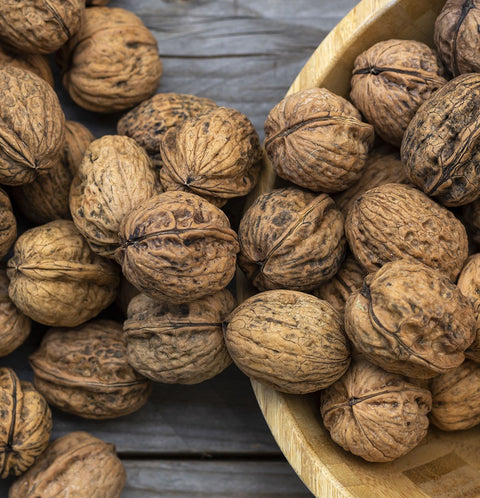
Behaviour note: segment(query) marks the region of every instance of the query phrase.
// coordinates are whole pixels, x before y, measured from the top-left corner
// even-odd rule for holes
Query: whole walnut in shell
[[[121,246],[116,254],[117,261],[122,265],[123,272],[127,279],[140,290],[154,299],[176,303],[189,302],[213,293],[226,287],[233,277],[235,272],[236,257],[239,247],[236,233],[231,229],[227,216],[220,210],[199,196],[184,192],[173,191],[163,193],[153,197],[135,209],[124,218],[120,226]]]
[[[10,200],[6,192],[0,188],[0,258],[3,258],[8,252],[15,241],[17,236],[17,225],[15,217],[13,213]]]
[[[6,44],[23,52],[35,54],[42,54],[53,53],[63,45],[80,29],[86,0],[30,0],[26,1],[10,0],[2,0],[2,10],[0,18],[0,39]]]
[[[238,232],[240,247],[238,262],[248,279],[260,290],[284,288],[302,291],[310,290],[325,282],[337,272],[345,254],[344,222],[342,214],[335,208],[333,200],[326,194],[317,195],[297,188],[285,188],[271,191],[258,197],[254,203],[245,213],[241,221]]]
[[[119,232],[120,223],[133,209],[161,191],[151,162],[145,151],[132,138],[115,135],[111,136],[107,135],[92,142],[89,146],[73,180],[70,191],[70,210],[76,227],[86,239],[93,251],[103,256],[112,258],[120,243]]]
[[[21,69],[28,70],[39,76],[47,82],[53,87],[54,85],[54,78],[48,60],[45,56],[36,54],[19,54],[10,50],[6,47],[0,46],[0,67],[6,66],[8,65],[17,67]]]
[[[364,354],[368,360],[390,372],[421,379],[430,378],[440,373],[445,373],[453,370],[465,360],[465,351],[472,343],[475,337],[475,316],[473,307],[457,286],[444,275],[421,263],[400,260],[386,264],[377,272],[366,277],[362,289],[352,294],[347,301],[345,309],[345,328],[348,336],[358,351]]]
[[[374,127],[376,133],[385,141],[395,146],[400,146],[406,128],[422,103],[429,99],[434,93],[445,84],[446,80],[443,76],[443,69],[437,58],[436,53],[424,43],[413,40],[402,40],[392,39],[379,42],[360,54],[355,61],[352,75],[350,96],[353,103]]]
[[[59,52],[58,59],[64,73],[63,82],[71,97],[78,105],[90,111],[103,112],[111,112],[126,109],[148,98],[154,94],[162,74],[162,64],[158,55],[157,42],[152,34],[135,14],[121,8],[93,7],[85,10],[82,27]]]
[[[408,381],[405,377],[387,372],[363,359],[359,358],[354,360],[344,376],[321,393],[321,412],[323,421],[333,440],[346,450],[370,462],[389,462],[407,453],[417,446],[427,433],[429,422],[427,414],[431,411],[432,397],[428,390]]]
[[[281,392],[297,394],[304,394],[320,390],[330,385],[344,374],[350,362],[349,344],[344,332],[341,317],[330,304],[311,295],[289,290],[273,290],[260,293],[247,299],[230,314],[225,323],[224,334],[227,347],[234,362],[248,376]]]
[[[76,326],[92,318],[114,301],[119,281],[118,269],[114,263],[93,253],[85,240],[76,229],[72,221],[64,220],[56,220],[44,225],[27,230],[16,241],[12,258],[7,262],[7,275],[10,280],[9,295],[16,306],[26,315],[42,324],[54,326]]]
[[[53,441],[30,469],[13,483],[9,491],[9,498],[23,498],[35,496],[45,498],[119,498],[126,481],[126,474],[123,464],[116,454],[114,445],[105,442],[85,432],[72,432]]]
[[[156,167],[161,167],[160,146],[162,140],[167,131],[171,128],[181,126],[185,120],[206,112],[217,107],[216,103],[209,99],[186,94],[168,93],[159,93],[139,104],[120,119],[117,126],[118,134],[128,136],[136,140],[148,153]]]
[[[470,203],[480,197],[480,138],[478,131],[480,124],[480,74],[466,74],[451,80],[422,105],[411,121],[405,133],[401,148],[402,161],[409,181],[420,188],[428,195],[434,197],[445,206],[458,206]]]
[[[258,179],[262,154],[257,132],[247,117],[235,109],[224,107],[217,107],[209,111],[186,120],[180,127],[170,128],[165,134],[160,145],[160,152],[163,166],[160,172],[160,180],[165,190],[180,190],[200,195],[219,207],[224,205],[228,199],[245,195],[252,190]]]
[[[52,419],[50,410],[47,403],[42,395],[36,391],[30,382],[20,381],[14,371],[9,368],[1,367],[0,372],[0,478],[4,479],[11,475],[20,475],[32,466],[38,456],[45,450],[48,445],[52,427]]]
[[[141,408],[147,401],[151,388],[150,382],[146,378],[134,371],[127,361],[127,341],[120,323],[108,320],[94,320],[73,329],[51,328],[44,337],[38,350],[30,356],[29,360],[34,372],[34,382],[36,387],[45,397],[49,403],[67,412],[90,419],[109,419],[129,414]]]
[[[422,262],[446,275],[455,281],[468,255],[468,239],[464,226],[450,211],[436,203],[414,187],[400,184],[386,184],[369,190],[356,199],[352,204],[346,218],[345,227],[346,236],[353,254],[367,272],[374,272],[387,262],[402,259]]]
[[[37,75],[29,71],[11,66],[0,67],[0,90],[2,94],[2,104],[0,108],[0,121],[2,125],[0,132],[0,183],[10,185],[20,185],[31,182],[40,174],[53,166],[53,161],[60,151],[64,141],[65,125],[65,118],[56,94],[50,85]]]
[[[367,157],[368,151],[373,147],[374,131],[371,125],[361,121],[361,115],[350,102],[324,88],[312,88],[287,96],[271,110],[265,122],[265,150],[277,174],[282,178],[302,187],[318,192],[332,193],[344,190],[353,185],[361,176]]]
[[[154,381],[166,383],[196,384],[216,376],[232,363],[225,345],[222,328],[222,323],[235,306],[235,300],[229,291],[223,290],[190,303],[177,305],[155,301],[143,294],[134,297],[128,306],[128,318],[123,325],[128,345],[127,351],[129,364],[138,372]]]

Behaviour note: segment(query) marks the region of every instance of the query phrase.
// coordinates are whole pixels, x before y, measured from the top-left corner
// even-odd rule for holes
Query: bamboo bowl
[[[384,497],[388,498],[445,497],[480,497],[480,426],[467,431],[448,433],[431,428],[425,440],[414,450],[396,461],[386,464],[369,463],[345,451],[331,440],[320,419],[318,395],[288,395],[277,392],[253,380],[253,388],[263,414],[278,444],[293,468],[316,497]],[[338,94],[347,97],[351,72],[355,57],[376,42],[392,38],[415,39],[433,45],[433,31],[434,21],[446,0],[362,0],[325,39],[296,78],[288,93],[316,86],[325,87]],[[254,196],[272,190],[276,176],[268,163]],[[240,301],[252,292],[240,275],[238,289]]]

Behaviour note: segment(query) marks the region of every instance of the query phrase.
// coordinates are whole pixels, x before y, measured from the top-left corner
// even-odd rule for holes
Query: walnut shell
[[[127,343],[121,324],[108,320],[94,320],[73,329],[51,328],[44,337],[38,350],[29,357],[30,363],[34,372],[34,382],[36,387],[45,397],[49,403],[67,412],[89,419],[109,419],[129,414],[141,408],[147,401],[151,388],[150,382],[146,378],[134,371],[127,362]]]
[[[117,127],[118,134],[128,136],[136,140],[147,152],[151,158],[154,165],[159,168],[163,165],[160,155],[160,144],[166,132],[171,128],[180,126],[188,119],[218,107],[212,100],[191,95],[172,93],[160,93],[141,103],[126,114],[119,121]]]
[[[175,305],[167,303],[156,302],[144,294],[134,297],[128,306],[128,318],[123,325],[128,344],[127,352],[130,365],[137,371],[151,380],[166,383],[196,384],[216,376],[232,363],[224,341],[222,327],[222,323],[235,306],[235,300],[229,291],[221,290],[211,295],[187,304]]]
[[[19,475],[26,471],[46,448],[48,444],[52,428],[52,419],[50,410],[47,403],[42,395],[36,391],[30,382],[20,381],[14,371],[9,368],[1,367],[0,372],[0,478],[4,479],[11,475]]]
[[[145,151],[133,139],[123,136],[110,136],[106,135],[90,144],[73,180],[70,191],[70,210],[76,227],[85,238],[93,251],[103,256],[112,258],[120,243],[119,230],[121,220],[135,208],[154,195],[161,191],[151,162]]]
[[[224,107],[216,107],[208,112],[189,118],[179,127],[170,128],[165,134],[160,145],[160,152],[163,166],[160,172],[160,180],[165,190],[180,190],[200,195],[219,207],[224,205],[228,199],[245,195],[251,191],[257,182],[260,169],[261,150],[257,132],[247,117],[235,109]]]
[[[480,9],[477,1],[473,0],[447,0],[439,15],[436,20],[434,28],[434,41],[441,59],[445,66],[454,77],[466,73],[476,73],[480,72],[480,64],[479,60],[480,52],[480,45],[478,37],[478,33],[480,28]]]
[[[360,54],[355,61],[352,75],[350,97],[353,103],[362,113],[368,122],[374,126],[376,134],[388,143],[400,147],[406,128],[422,103],[429,99],[435,92],[445,84],[446,80],[443,76],[443,69],[437,58],[436,53],[424,43],[413,40],[402,40],[392,39],[379,42]]]
[[[312,88],[287,96],[271,110],[265,122],[265,150],[277,174],[282,178],[302,187],[318,192],[334,193],[351,187],[361,177],[368,152],[374,144],[374,130],[370,124],[362,122],[360,113],[348,101],[324,88]]]
[[[69,196],[70,188],[73,178],[77,171],[84,154],[89,144],[95,139],[90,131],[81,124],[73,121],[66,121],[65,134],[65,141],[60,155],[55,162],[53,167],[47,172],[37,177],[33,182],[11,189],[12,196],[23,215],[36,224],[41,224],[58,219],[70,219]]]
[[[122,265],[123,272],[127,279],[139,289],[154,299],[167,300],[172,303],[180,303],[196,300],[226,287],[235,274],[236,257],[239,247],[236,233],[231,229],[227,216],[219,209],[200,197],[186,192],[173,191],[163,193],[149,199],[124,218],[120,226],[121,246],[116,254],[117,261]]]
[[[148,98],[155,93],[162,74],[162,64],[159,57],[156,39],[135,14],[121,8],[93,7],[85,10],[83,25],[80,30],[59,52],[58,58],[64,72],[63,84],[75,102],[87,110],[99,112],[111,112],[126,109]]]
[[[297,188],[285,188],[271,191],[258,197],[254,203],[245,213],[241,221],[238,232],[240,247],[238,262],[248,279],[260,290],[284,288],[302,291],[311,290],[331,278],[338,270],[345,254],[344,221],[340,212],[336,209],[333,200],[326,194],[317,195]]]
[[[72,432],[53,441],[29,471],[15,481],[9,491],[9,498],[31,498],[35,496],[45,498],[119,498],[126,481],[126,474],[123,464],[116,454],[114,445],[105,442],[85,432]]]
[[[227,347],[234,362],[248,376],[281,392],[297,394],[304,394],[320,390],[330,385],[344,374],[350,362],[350,353],[348,341],[343,330],[343,324],[339,314],[326,302],[304,293],[288,290],[273,290],[260,293],[247,299],[230,314],[224,325],[224,334]]]
[[[17,236],[17,223],[12,208],[10,200],[6,192],[0,188],[0,258],[3,258],[8,252],[15,241]]]
[[[470,203],[480,197],[480,135],[478,131],[480,127],[480,74],[467,74],[456,78],[445,85],[423,104],[411,121],[405,133],[401,149],[402,161],[409,181],[420,188],[428,195],[434,197],[445,206],[458,206]]]
[[[465,351],[472,343],[475,337],[475,316],[473,307],[457,286],[442,274],[421,263],[400,260],[386,264],[376,273],[368,275],[361,290],[353,293],[347,301],[345,308],[345,329],[348,336],[358,351],[364,354],[368,360],[390,372],[416,378],[430,378],[440,373],[445,373],[453,370],[465,360]]]
[[[10,50],[6,47],[0,46],[0,67],[9,65],[17,67],[21,69],[28,70],[36,74],[43,79],[53,87],[54,85],[54,77],[47,58],[45,56],[36,54],[18,54]]]
[[[407,453],[417,446],[427,433],[429,422],[427,415],[431,409],[432,399],[430,392],[399,375],[389,373],[371,364],[364,359],[355,359],[344,376],[321,393],[321,412],[323,421],[333,440],[346,450],[370,462],[389,462]]]
[[[443,430],[448,431],[463,430],[468,429],[476,425],[480,424],[480,364],[467,360],[453,371],[439,376],[430,381],[430,390],[432,394],[432,402],[431,423]]]
[[[386,184],[369,190],[356,199],[352,204],[346,218],[345,227],[346,236],[353,254],[367,272],[373,272],[389,261],[404,259],[422,262],[443,273],[455,281],[468,255],[468,239],[464,226],[451,212],[436,203],[414,187],[408,185]]]
[[[61,149],[64,140],[65,118],[57,96],[51,86],[38,76],[30,71],[11,66],[0,67],[0,86],[3,104],[0,109],[0,183],[11,185],[21,185],[33,181],[42,171],[46,171],[53,166],[52,160],[57,156]]]
[[[44,54],[53,53],[68,41],[80,28],[85,7],[85,0],[79,0],[29,0],[25,1],[13,0],[2,0],[2,12],[0,18],[0,38],[4,43],[21,51],[34,54]]]
[[[14,254],[7,264],[7,275],[10,280],[9,295],[16,306],[26,315],[42,324],[54,326],[76,326],[94,317],[102,310],[112,303],[115,298],[119,280],[116,264],[93,253],[72,222],[67,220],[56,220],[44,225],[27,230],[17,240],[14,247]]]

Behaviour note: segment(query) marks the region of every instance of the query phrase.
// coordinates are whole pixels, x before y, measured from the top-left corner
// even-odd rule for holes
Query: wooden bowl
[[[480,497],[480,426],[470,430],[450,433],[430,428],[428,436],[416,449],[396,461],[386,464],[369,463],[345,451],[332,441],[320,418],[318,395],[288,395],[277,392],[253,380],[253,389],[266,420],[277,442],[291,465],[310,490],[318,497],[408,497]],[[288,93],[316,86],[325,87],[342,96],[348,96],[351,71],[355,57],[378,41],[394,38],[415,39],[433,45],[433,28],[435,19],[446,0],[364,0],[357,5],[324,40],[295,80]],[[272,190],[276,175],[268,164],[255,194]],[[251,291],[240,277],[239,282],[239,298],[246,297]]]

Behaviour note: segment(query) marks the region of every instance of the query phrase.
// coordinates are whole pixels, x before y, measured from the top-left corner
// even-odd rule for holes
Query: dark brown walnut
[[[50,85],[37,75],[29,71],[11,66],[0,67],[0,90],[2,94],[2,104],[0,108],[0,183],[10,185],[20,185],[31,182],[41,173],[53,167],[53,160],[59,153],[63,144],[65,129],[65,118],[56,94]]]
[[[350,362],[349,344],[344,332],[341,317],[330,304],[311,295],[289,290],[273,290],[260,293],[247,299],[230,314],[224,325],[224,335],[228,350],[235,364],[248,376],[281,392],[297,394],[305,394],[323,389],[330,385],[344,374]]]
[[[19,475],[26,471],[35,461],[40,454],[47,448],[52,428],[52,419],[50,410],[47,403],[42,395],[36,391],[30,382],[20,381],[14,371],[9,368],[1,367],[0,372],[0,478],[4,479],[11,475]]]
[[[137,371],[146,377],[154,381],[166,383],[196,384],[216,376],[232,363],[224,342],[222,324],[235,306],[235,301],[229,290],[223,290],[190,303],[177,305],[155,301],[143,294],[134,297],[128,306],[128,318],[123,325],[128,344],[127,352],[129,364]]]
[[[141,408],[147,401],[151,388],[150,382],[146,378],[134,371],[127,361],[127,341],[121,324],[110,320],[94,320],[75,328],[52,328],[45,335],[38,350],[30,356],[29,360],[34,372],[34,382],[37,389],[44,395],[48,402],[64,411],[89,419],[110,419],[129,414]]]
[[[375,128],[375,133],[388,143],[400,147],[406,128],[420,106],[445,84],[446,80],[443,76],[443,69],[434,51],[424,43],[413,40],[404,40],[392,39],[379,42],[360,54],[355,61],[352,76],[350,98],[356,107]]]
[[[392,184],[385,184],[365,192],[352,203],[345,222],[345,233],[353,254],[367,272],[374,272],[387,262],[402,259],[422,262],[443,273],[455,281],[468,255],[468,239],[464,226],[451,212],[430,199],[420,191],[410,185]]]
[[[118,134],[128,136],[136,140],[148,153],[156,167],[160,168],[162,164],[160,153],[160,144],[167,131],[171,128],[180,126],[187,119],[209,111],[217,107],[216,103],[209,99],[186,94],[168,93],[160,93],[141,103],[122,117],[119,121],[117,127]]]
[[[119,498],[126,481],[126,474],[123,464],[116,454],[114,445],[105,442],[85,432],[71,432],[57,439],[50,444],[45,452],[27,472],[13,483],[9,491],[9,498],[32,498],[36,497],[51,498]]]
[[[465,351],[472,343],[475,337],[475,316],[473,306],[456,285],[444,275],[421,263],[401,260],[385,264],[377,273],[369,274],[365,279],[362,289],[353,293],[347,301],[345,308],[345,331],[358,351],[364,354],[368,360],[388,371],[414,378],[427,379],[453,370],[465,360]]]
[[[28,70],[36,74],[45,80],[53,87],[54,85],[54,78],[47,58],[44,56],[36,54],[19,54],[6,47],[0,45],[0,67],[6,66],[8,65],[17,67],[21,69]]]
[[[480,127],[480,74],[466,74],[451,80],[422,105],[410,123],[405,133],[401,149],[402,161],[409,181],[420,188],[428,195],[433,197],[446,206],[458,206],[467,204],[480,197],[480,135],[478,131]]]
[[[10,200],[6,192],[0,188],[0,258],[3,258],[8,252],[15,241],[17,236],[17,226],[16,219],[13,212]]]
[[[429,426],[428,413],[431,409],[432,399],[430,392],[400,375],[389,373],[363,359],[355,359],[344,376],[321,393],[321,412],[324,424],[334,441],[346,450],[370,462],[389,462],[407,453],[417,446],[426,435]]]
[[[476,73],[480,72],[480,43],[478,38],[478,34],[480,27],[480,3],[476,0],[447,0],[442,10],[436,20],[434,30],[434,40],[441,59],[444,65],[454,77],[466,73]]]
[[[70,209],[75,226],[85,238],[93,251],[103,256],[112,258],[120,243],[119,232],[120,223],[127,214],[153,196],[159,193],[161,189],[151,162],[144,149],[129,137],[114,135],[106,135],[90,144],[73,180],[70,191]]]
[[[165,134],[160,145],[160,152],[163,165],[160,171],[160,180],[165,190],[174,190],[190,192],[201,196],[218,206],[222,206],[231,198],[245,195],[252,190],[258,179],[262,154],[258,134],[250,121],[245,115],[234,109],[225,107],[217,107],[207,112],[190,118],[179,127],[170,128]]]
[[[155,92],[162,74],[162,64],[158,54],[157,43],[153,35],[136,15],[122,8],[93,7],[85,10],[83,23],[79,32],[69,40],[59,53],[58,60],[63,70],[63,84],[75,102],[87,110],[99,112],[112,112],[126,109],[152,96]]]
[[[361,177],[369,151],[373,145],[374,131],[371,125],[361,121],[361,115],[350,102],[324,88],[312,88],[287,96],[271,110],[265,122],[265,150],[277,174],[282,178],[302,187],[318,192],[332,193],[342,191],[350,187]]]
[[[235,274],[236,255],[239,250],[237,235],[231,228],[227,216],[220,210],[199,196],[184,192],[173,191],[160,194],[143,203],[124,218],[120,226],[121,246],[116,254],[116,259],[122,266],[124,275],[137,288],[154,299],[176,303],[189,302],[211,294],[226,287]]]
[[[53,53],[68,41],[80,28],[85,7],[85,0],[30,0],[26,1],[10,0],[2,0],[2,6],[0,14],[0,39],[7,45],[26,53],[39,54]]]
[[[262,194],[246,212],[241,220],[238,233],[240,246],[239,265],[251,282],[260,290],[284,288],[302,291],[308,291],[329,280],[338,270],[345,254],[344,221],[342,214],[336,209],[333,200],[326,194],[319,195],[296,188],[285,188]]]
[[[61,153],[50,170],[36,178],[33,182],[17,187],[11,188],[11,192],[16,204],[24,216],[37,225],[58,219],[71,219],[69,204],[69,196],[70,188],[73,178],[77,171],[84,154],[89,145],[94,139],[90,131],[81,124],[73,121],[66,121],[65,134],[65,139]]]
[[[480,424],[480,364],[467,360],[453,371],[439,376],[430,381],[430,390],[432,394],[432,402],[431,423],[443,430],[448,431],[465,430]]]
[[[94,317],[114,301],[119,281],[118,268],[114,263],[93,253],[85,240],[77,230],[71,220],[56,220],[44,225],[27,230],[16,241],[12,258],[7,262],[7,275],[10,280],[9,295],[16,306],[26,315],[42,324],[53,326],[76,326]]]

